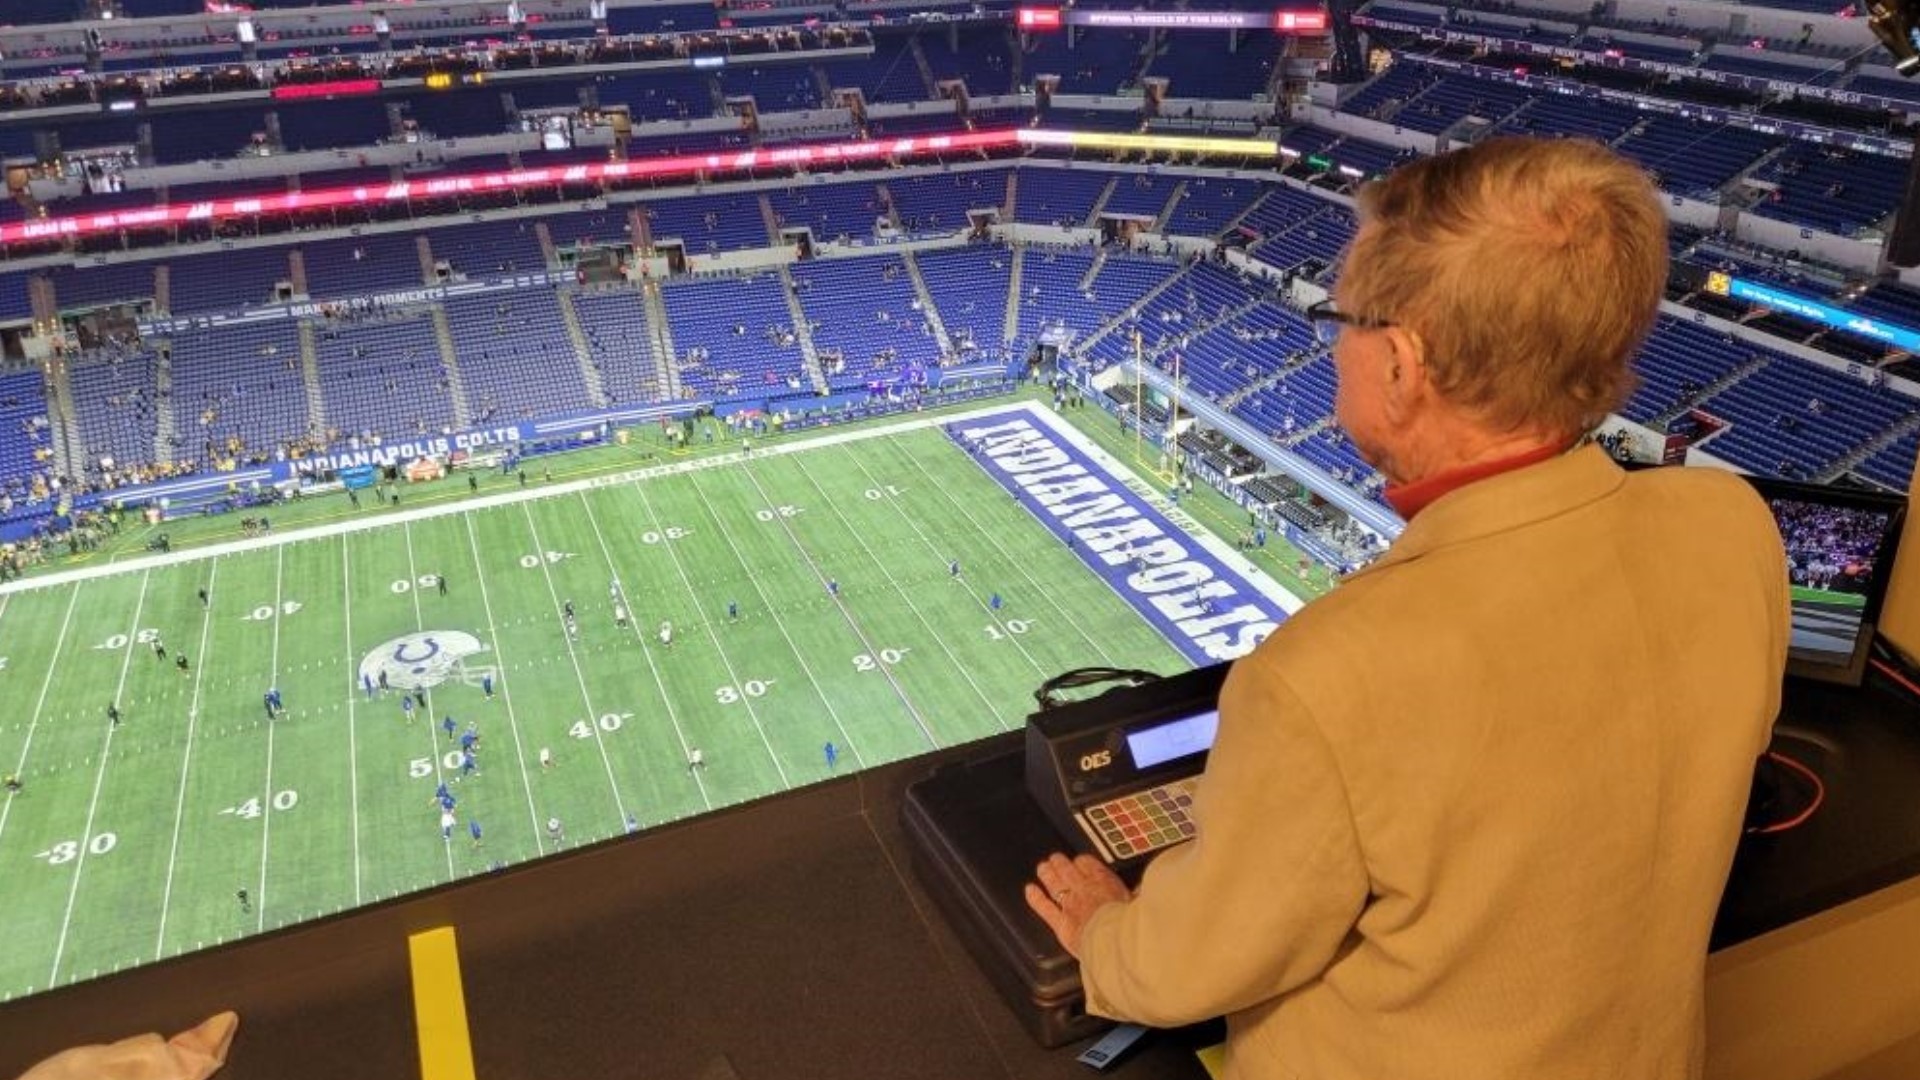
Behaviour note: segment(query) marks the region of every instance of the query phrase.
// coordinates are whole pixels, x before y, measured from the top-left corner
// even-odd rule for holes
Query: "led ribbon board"
[[[1096,9],[1065,10],[1053,7],[1020,7],[1016,13],[1016,25],[1023,31],[1060,29],[1064,25],[1121,28],[1236,30],[1270,30],[1285,34],[1319,34],[1328,31],[1328,16],[1323,9],[1260,11],[1147,11]]]
[[[1061,147],[1076,149],[1140,150],[1154,152],[1251,157],[1275,157],[1281,152],[1277,142],[1266,140],[1216,138],[1189,136],[1127,134],[1101,132],[1078,132],[1041,129],[1018,129],[1017,139],[1022,145]]]
[[[1920,351],[1920,331],[1899,326],[1750,281],[1733,277],[1723,272],[1711,272],[1708,277],[1706,291],[1735,299],[1744,300],[1867,339],[1886,343],[1903,351]]]
[[[327,208],[341,205],[395,203],[414,199],[530,188],[562,183],[584,183],[681,176],[923,155],[1015,145],[1026,132],[1003,130],[834,143],[808,144],[633,161],[570,165],[373,184],[234,199],[184,203],[0,225],[0,244],[83,235],[133,228],[164,226],[196,221]]]

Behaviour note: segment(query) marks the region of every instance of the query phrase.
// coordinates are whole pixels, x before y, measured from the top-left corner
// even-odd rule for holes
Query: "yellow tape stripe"
[[[422,1080],[476,1080],[454,928],[442,927],[410,935],[409,947],[415,1015]]]

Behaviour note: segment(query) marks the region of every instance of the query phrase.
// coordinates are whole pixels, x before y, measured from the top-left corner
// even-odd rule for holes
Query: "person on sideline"
[[[1704,967],[1710,926],[1731,864],[1756,759],[1765,751],[1779,699],[1790,625],[1784,554],[1766,504],[1736,475],[1702,468],[1627,473],[1583,437],[1628,395],[1631,359],[1654,323],[1667,273],[1666,218],[1645,171],[1592,141],[1503,138],[1405,165],[1358,196],[1359,225],[1333,298],[1307,312],[1334,349],[1337,421],[1389,483],[1385,493],[1409,524],[1386,555],[1292,617],[1232,670],[1222,691],[1217,738],[1195,798],[1197,838],[1158,857],[1132,892],[1098,859],[1049,856],[1025,898],[1078,960],[1089,1012],[1159,1026],[1227,1015],[1226,1076],[1334,1080],[1698,1078],[1704,1063]]]

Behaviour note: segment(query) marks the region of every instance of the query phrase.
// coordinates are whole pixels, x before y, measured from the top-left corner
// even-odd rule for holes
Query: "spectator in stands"
[[[1388,554],[1277,628],[1226,680],[1213,750],[1195,804],[1199,838],[1159,856],[1134,892],[1095,858],[1049,857],[1026,899],[1078,958],[1089,1011],[1164,1026],[1227,1013],[1229,1077],[1699,1077],[1704,1049],[1703,973],[1708,934],[1738,836],[1753,769],[1777,709],[1789,626],[1784,554],[1766,505],[1737,477],[1707,469],[1626,473],[1581,437],[1627,395],[1631,359],[1655,321],[1667,271],[1665,216],[1643,171],[1594,142],[1503,138],[1404,166],[1360,194],[1361,219],[1336,296],[1312,315],[1335,332],[1336,416],[1410,524]]]

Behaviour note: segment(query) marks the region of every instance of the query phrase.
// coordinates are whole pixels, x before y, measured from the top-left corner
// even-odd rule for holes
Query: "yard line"
[[[818,679],[759,584],[758,578],[751,570],[713,506],[700,487],[695,474],[689,474],[688,480],[740,565],[744,569],[763,607],[772,615],[773,621],[801,666],[810,684],[826,708],[842,738],[842,745],[851,750],[857,765],[865,766],[864,758],[859,751],[857,742],[851,738],[830,698],[821,687]],[[913,703],[905,697],[898,684],[889,679],[909,712],[918,715]],[[867,644],[864,635],[859,635],[863,645]]]
[[[573,636],[563,634],[565,647],[588,711],[586,720],[600,753],[620,819],[621,829],[625,829],[627,811],[598,722],[600,712],[594,705],[574,645]],[[556,615],[562,613],[563,605],[554,583],[550,565],[544,557],[536,560],[541,568]],[[521,508],[538,553],[547,550],[539,535],[537,526],[527,504],[521,503]]]
[[[194,685],[189,705],[189,721],[178,788],[175,813],[154,958],[158,961],[164,954],[164,945],[172,887],[184,814],[184,805],[195,729],[199,710],[202,678],[208,665],[203,662],[195,668]],[[203,625],[197,655],[206,658],[211,619],[210,606],[203,606]],[[210,564],[206,587],[210,597],[214,592],[220,563],[216,560]]]
[[[942,562],[953,558],[952,550],[943,550],[927,536],[916,519],[899,507],[897,499],[889,499],[895,504],[894,509],[913,529],[924,545]],[[1004,621],[987,600],[982,598],[969,579],[963,575],[959,581],[967,593],[988,616],[992,623],[1004,628]],[[1044,677],[1050,674],[1048,667],[1040,663],[1022,643],[1019,635],[1007,633],[1002,636],[1013,645],[1036,671]],[[884,483],[874,476],[856,457],[855,462],[869,483],[884,488]],[[831,499],[802,464],[801,470],[825,498]],[[934,488],[942,488],[936,480],[922,468],[922,473]],[[975,522],[975,532],[982,532]],[[973,520],[969,514],[969,522]]]
[[[884,664],[879,664],[877,659],[881,650],[877,650],[861,628],[852,618],[850,613],[841,605],[843,615],[868,655],[876,658],[876,666],[903,705],[929,739],[933,738],[929,726],[903,688]],[[816,677],[778,615],[773,614],[773,620],[797,658],[816,692],[827,705],[828,710],[843,738],[843,744],[853,751],[857,764],[864,766],[865,762],[859,751],[857,741],[852,740],[827,694],[822,690]],[[719,524],[719,516],[699,485],[696,477],[690,476],[689,480],[711,517]],[[759,585],[757,577],[749,571],[748,577],[761,600],[762,607],[773,613],[773,605]],[[723,525],[719,530],[743,568],[747,568],[747,562]],[[812,559],[799,543],[797,536],[789,526],[786,530],[788,539],[812,565]],[[757,481],[749,475],[764,500],[767,496]],[[911,609],[913,603],[909,597],[908,604]],[[939,747],[936,739],[933,746]],[[787,519],[779,518],[784,524]]]
[[[907,708],[915,723],[933,748],[939,748],[941,744],[923,716],[907,697],[891,670],[885,664],[879,664],[878,669]],[[832,593],[829,598],[869,655],[878,657],[880,649],[876,648],[837,593]],[[829,579],[811,554],[799,540],[788,519],[775,514],[789,540],[806,561],[809,568],[825,588]],[[754,486],[760,497],[771,505],[773,500],[750,467],[743,463],[742,472]]]
[[[100,763],[78,847],[72,883],[49,976],[48,985],[54,986],[70,927],[82,873],[91,844],[99,799],[109,761],[113,735],[117,725],[110,722],[100,755]],[[151,574],[150,570],[142,573],[141,588],[123,656],[122,667],[112,700],[117,703],[121,697],[139,633],[139,623]]]
[[[626,605],[630,616],[629,627],[642,647],[642,652],[651,673],[684,756],[689,755],[691,747],[679,722],[671,698],[649,648],[638,618],[633,616],[632,605]],[[580,496],[611,576],[615,578],[619,576],[613,562],[609,547],[585,492],[581,492]],[[689,770],[693,775],[705,807],[711,811],[712,805],[699,770]],[[623,587],[620,603],[626,604]]]
[[[268,721],[265,789],[262,796],[262,826],[260,867],[255,904],[257,930],[264,930],[264,917],[268,899],[267,890],[267,873],[270,831],[274,797],[273,772],[275,741],[278,720],[270,717]],[[276,548],[276,565],[269,689],[277,688],[279,672],[278,662],[283,595],[284,545]]]
[[[947,657],[951,667],[967,681],[990,714],[995,716],[995,723],[1004,730],[1009,726],[997,718],[996,710],[999,703],[985,693],[968,671],[968,665],[962,663],[947,646],[939,632],[920,610],[912,598],[911,590],[901,585],[892,573],[889,564],[874,552],[863,536],[845,517],[829,494],[804,464],[804,459],[797,457],[792,460],[836,517],[856,539],[863,551],[878,565],[888,582],[905,599],[910,610],[931,635],[935,643]],[[1045,674],[1045,671],[1022,646],[1019,650],[1035,668],[1036,671]],[[920,532],[917,522],[896,505],[895,510]],[[889,674],[889,680],[905,701],[905,691]],[[935,550],[935,554],[943,562],[948,556]],[[974,595],[971,585],[962,583],[970,595]],[[928,543],[929,548],[934,548],[922,533],[920,538]],[[853,620],[850,612],[845,613],[850,624]],[[879,655],[869,646],[869,655]],[[883,673],[888,671],[884,665],[879,666]],[[1008,639],[1020,644],[1011,634]],[[865,645],[867,639],[862,635],[862,640]]]
[[[26,739],[21,749],[20,756],[13,771],[16,775],[24,769],[27,758],[57,665],[59,655],[67,635],[80,588],[76,587],[73,591],[57,637],[54,649],[50,656],[45,677],[28,726]],[[10,795],[0,806],[0,836],[3,836],[13,799]]]
[[[424,618],[419,598],[420,583],[411,536],[411,522],[405,522],[403,528],[409,564],[409,593],[416,611],[416,629],[423,632],[425,628]],[[433,764],[437,783],[445,782],[440,777],[442,764],[431,707],[432,698],[429,692],[427,708],[415,711],[425,713],[424,719],[430,750],[429,759]],[[444,845],[450,881],[456,876],[452,852],[453,842],[449,839]]]
[[[357,703],[361,690],[359,686],[349,686],[347,704],[349,727],[349,756],[348,771],[350,786],[350,808],[353,842],[353,873],[356,907],[363,902],[362,867],[360,849],[360,826],[358,812],[357,779]],[[351,620],[351,603],[350,538],[341,537],[343,579],[342,584],[342,607],[346,641],[346,654],[349,664],[353,664],[355,649]]]
[[[739,700],[746,708],[749,717],[767,750],[784,786],[790,789],[792,785],[768,737],[749,696],[744,691],[744,686],[728,656],[720,636],[709,623],[703,621],[702,626],[713,640],[720,659],[727,670],[729,679],[739,691]],[[688,594],[698,603],[699,596],[672,544],[663,544]],[[647,517],[657,522],[661,520],[654,510],[642,484],[636,480],[632,486],[640,495]]]
[[[491,647],[497,660],[496,668],[499,673],[499,690],[506,707],[507,717],[520,765],[535,842],[534,851],[544,852],[544,842],[539,816],[534,800],[531,781],[511,696],[511,689],[506,674],[500,636],[485,582],[486,576],[477,546],[472,515],[466,515],[463,519],[474,561],[476,577],[487,618]]]
[[[1034,593],[1042,598],[1069,623],[1080,636],[1089,643],[1107,665],[1113,666],[1116,662],[1103,646],[1098,636],[1089,633],[1072,615],[1070,611],[1053,597],[1052,591],[1033,578],[1022,561],[1009,553],[991,530],[981,529],[978,522],[964,504],[940,487],[932,475],[920,461],[910,453],[903,452],[905,457],[912,461],[917,469],[964,515],[977,531],[982,533],[995,548],[1017,571],[1020,577],[1033,587]],[[1034,511],[1023,501],[1020,506],[1038,519]],[[1113,588],[1102,576],[1101,582]],[[890,437],[887,441],[891,443],[895,441]],[[863,463],[860,468],[865,471]]]

